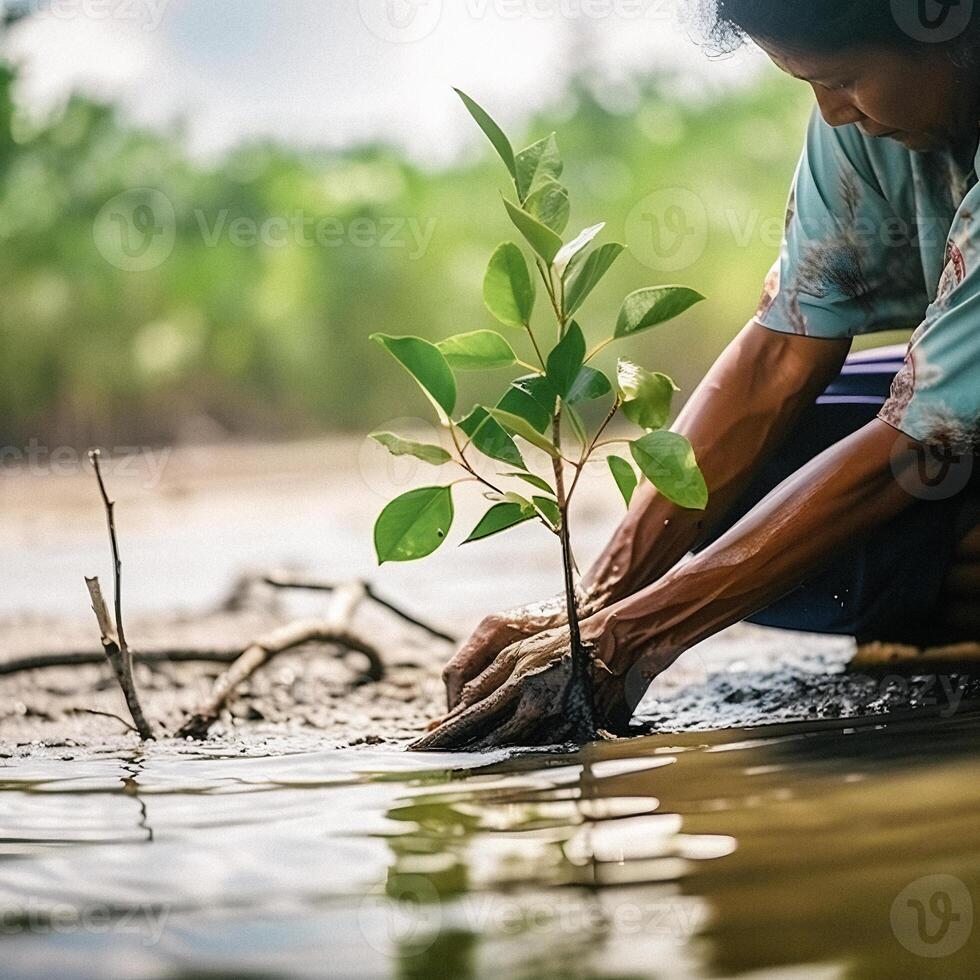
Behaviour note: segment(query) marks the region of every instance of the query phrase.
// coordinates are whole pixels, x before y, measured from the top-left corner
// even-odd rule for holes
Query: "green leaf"
[[[522,417],[502,410],[498,408],[489,409],[490,414],[502,425],[531,444],[547,453],[554,458],[560,458],[560,454],[557,448]]]
[[[536,514],[532,509],[529,513],[527,508],[520,503],[512,502],[497,503],[490,508],[463,543],[468,543],[486,538],[503,531],[536,518]]]
[[[555,394],[548,380],[540,375],[527,375],[512,382],[511,387],[498,402],[498,408],[523,418],[539,432],[544,433],[551,424],[554,411]]]
[[[559,235],[563,233],[568,223],[570,215],[570,203],[567,189],[555,180],[546,179],[528,197],[524,204],[524,209],[541,223]]]
[[[443,542],[452,524],[454,511],[450,487],[425,487],[403,494],[388,504],[378,517],[374,529],[374,542],[379,564],[389,561],[407,561],[422,558],[434,552]]]
[[[619,359],[617,371],[617,380],[624,415],[631,421],[645,429],[660,429],[666,424],[670,414],[673,393],[678,390],[671,379],[664,374],[647,371],[640,366],[626,359]]]
[[[538,509],[546,518],[556,531],[561,527],[561,516],[559,508],[555,500],[538,496],[533,496],[532,499],[535,505]]]
[[[526,212],[508,200],[504,199],[504,203],[511,220],[535,252],[550,265],[559,251],[562,247],[562,240],[556,233]]]
[[[530,194],[534,192],[538,184],[548,179],[556,181],[562,172],[563,166],[557,141],[556,133],[552,134],[519,152],[516,157],[516,172],[515,179],[520,201],[525,202]]]
[[[625,299],[619,315],[615,332],[617,338],[631,335],[674,318],[705,298],[694,290],[680,286],[645,287],[632,293]]]
[[[664,496],[681,507],[703,510],[708,503],[708,493],[705,481],[696,461],[693,449],[688,440],[679,434],[664,430],[649,433],[630,444],[633,457],[643,473]]]
[[[522,473],[518,472],[506,473],[503,476],[520,479],[538,489],[550,494],[555,495],[555,490],[542,478],[532,473],[526,472]]]
[[[615,455],[611,455],[606,458],[614,479],[628,508],[638,482],[636,474],[629,462]]]
[[[458,423],[459,428],[469,437],[474,447],[485,456],[522,469],[527,468],[523,458],[512,438],[501,426],[482,406],[476,406],[467,418]]]
[[[424,462],[438,466],[451,461],[451,455],[439,446],[427,444],[406,440],[390,432],[377,432],[371,434],[370,437],[386,448],[392,455],[399,456],[405,455],[412,456]]]
[[[521,328],[529,323],[535,300],[535,287],[523,254],[518,246],[512,243],[504,243],[498,247],[491,258],[484,281],[483,293],[485,305],[497,320],[506,325]]]
[[[592,252],[583,263],[570,274],[566,282],[565,299],[565,307],[566,315],[571,316],[578,310],[618,257],[624,250],[624,246],[617,243],[610,243],[601,246]]]
[[[572,321],[567,328],[565,334],[547,358],[547,379],[560,398],[565,399],[579,375],[585,358],[586,350],[585,339],[577,322]]]
[[[481,106],[458,88],[453,89],[463,102],[469,112],[490,141],[507,167],[512,177],[516,178],[517,172],[514,152],[509,140],[499,126]]]
[[[574,404],[581,401],[592,400],[602,397],[610,392],[612,387],[610,381],[602,372],[588,366],[583,366],[569,391],[565,399],[567,404]]]
[[[563,276],[569,264],[576,255],[589,245],[594,238],[605,228],[605,221],[583,230],[575,239],[562,247],[553,259],[553,267],[559,276]]]
[[[510,345],[500,334],[490,330],[479,330],[446,338],[436,345],[443,354],[451,368],[459,370],[473,370],[492,369],[512,366],[516,361],[516,356]]]
[[[440,350],[428,341],[415,337],[395,337],[377,333],[369,338],[379,343],[401,363],[417,382],[435,406],[443,419],[447,419],[454,411],[457,394],[455,379],[449,366]]]

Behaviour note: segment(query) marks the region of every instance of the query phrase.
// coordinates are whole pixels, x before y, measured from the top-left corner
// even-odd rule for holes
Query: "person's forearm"
[[[582,581],[587,614],[637,592],[671,569],[712,526],[723,519],[758,469],[783,440],[796,419],[838,373],[850,347],[849,341],[829,340],[780,334],[751,321],[724,351],[690,399],[671,428],[690,440],[710,493],[706,511],[689,510],[674,505],[644,481],[637,490],[628,513],[599,559]]]
[[[886,423],[876,419],[848,438],[831,447],[784,482],[723,536],[637,595],[613,605],[599,615],[601,630],[611,630],[619,657],[648,656],[656,671],[664,668],[682,652],[721,629],[758,611],[799,585],[807,576],[855,541],[904,510],[914,500],[896,478],[896,443],[915,445]]]

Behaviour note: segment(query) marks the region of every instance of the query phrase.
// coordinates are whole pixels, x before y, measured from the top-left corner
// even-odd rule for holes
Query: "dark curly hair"
[[[686,18],[703,45],[714,54],[729,53],[750,39],[770,42],[791,51],[829,53],[865,46],[913,49],[938,46],[926,43],[902,26],[903,5],[908,5],[908,17],[915,17],[917,0],[686,0]],[[966,60],[971,61],[980,35],[980,8],[971,13],[968,23],[951,39],[940,46],[958,54],[968,54]],[[956,0],[930,0],[943,14],[958,7]]]

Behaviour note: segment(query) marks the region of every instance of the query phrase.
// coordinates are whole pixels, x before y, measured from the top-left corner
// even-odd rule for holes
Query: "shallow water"
[[[895,721],[788,724],[755,729],[649,737],[588,747],[582,754],[493,757],[324,749],[309,739],[278,739],[196,747],[167,744],[94,753],[60,747],[2,760],[0,786],[0,973],[5,977],[75,976],[620,977],[823,976],[832,977],[975,976],[980,944],[973,930],[973,896],[980,896],[980,715],[964,704],[951,716],[925,710]]]

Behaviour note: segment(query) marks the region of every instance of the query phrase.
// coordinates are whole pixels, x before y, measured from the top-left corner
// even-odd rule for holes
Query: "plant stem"
[[[573,558],[570,540],[568,497],[565,492],[563,463],[561,459],[554,459],[553,464],[557,501],[561,519],[559,534],[561,544],[564,575],[564,584],[572,661],[571,692],[580,699],[570,707],[580,716],[574,720],[579,738],[587,741],[595,736],[593,693],[588,658],[581,639],[575,593]],[[560,405],[553,419],[553,441],[560,447],[561,409]]]
[[[503,496],[504,492],[475,471],[468,461],[465,456],[465,447],[461,447],[456,434],[456,424],[450,423],[449,430],[455,447],[460,457],[456,462],[477,481],[483,484],[493,491]],[[467,447],[471,440],[468,439]]]
[[[600,448],[608,446],[631,442],[632,440],[625,438],[608,439],[597,443],[593,446],[593,451]]]
[[[539,346],[530,325],[526,322],[525,327],[541,366],[542,370],[546,370],[546,364]]]
[[[595,346],[587,355],[584,362],[586,364],[591,360],[599,353],[612,343],[615,338],[610,336]]]
[[[569,503],[577,486],[585,465],[599,444],[599,439],[615,416],[621,404],[618,398],[616,398],[605,418],[596,432],[588,447],[583,447],[583,453],[579,462],[576,466],[576,473],[567,496]]]
[[[565,319],[555,291],[550,271],[541,260],[538,260],[537,266],[545,286],[558,323],[560,340],[564,329]]]
[[[482,484],[495,493],[503,497],[506,493],[476,472],[465,457],[465,447],[460,446],[456,433],[454,424],[450,423],[450,432],[456,449],[459,454],[459,459],[453,461],[471,475],[459,482],[464,482],[468,479]],[[556,534],[560,533],[554,530],[544,516],[539,513],[538,518],[542,525]],[[466,444],[468,446],[472,440],[468,440]]]

